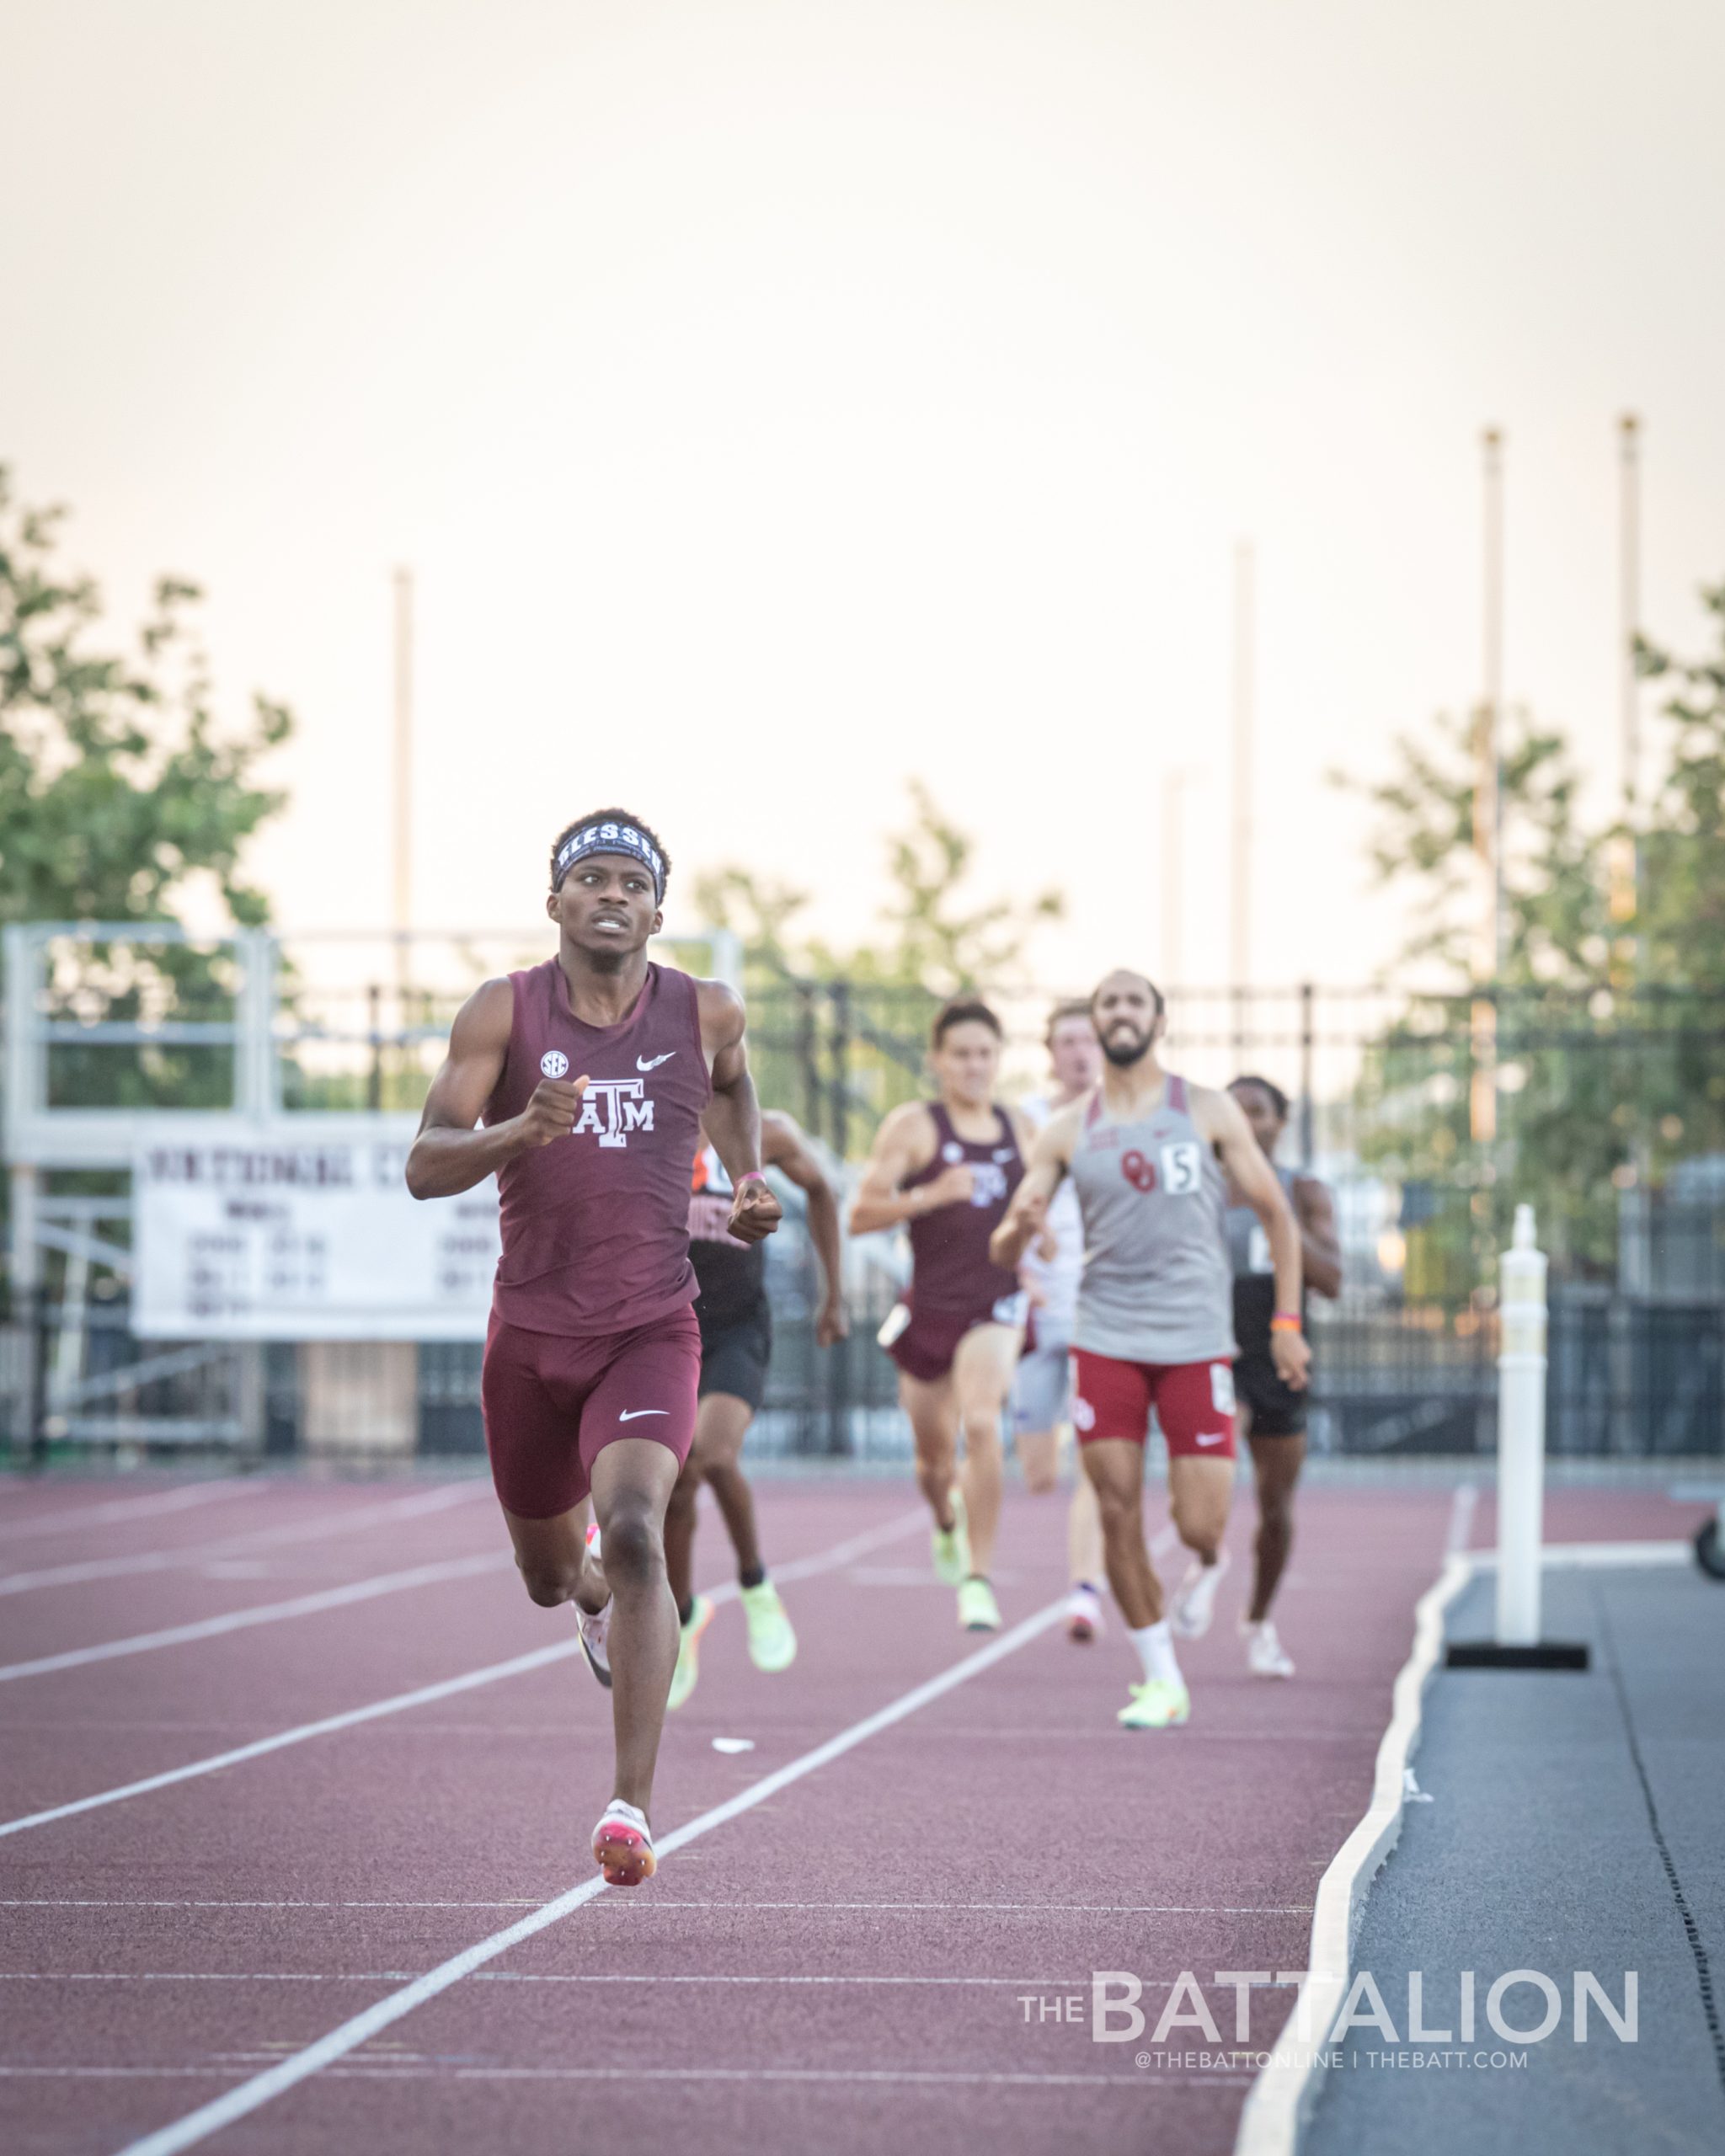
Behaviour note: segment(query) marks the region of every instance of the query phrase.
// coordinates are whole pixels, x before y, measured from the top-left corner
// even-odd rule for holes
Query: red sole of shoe
[[[657,1865],[653,1851],[638,1836],[623,1829],[596,1836],[593,1847],[594,1860],[601,1865],[606,1885],[617,1886],[635,1886],[653,1876]]]

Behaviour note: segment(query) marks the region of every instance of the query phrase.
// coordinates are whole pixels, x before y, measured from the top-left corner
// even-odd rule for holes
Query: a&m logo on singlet
[[[629,1134],[654,1132],[654,1103],[640,1079],[591,1080],[584,1095],[579,1115],[570,1135],[595,1134],[601,1147],[626,1148]]]

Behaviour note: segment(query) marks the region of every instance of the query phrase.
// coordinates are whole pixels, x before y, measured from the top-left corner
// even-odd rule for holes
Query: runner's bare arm
[[[990,1240],[990,1257],[995,1265],[1015,1271],[1033,1241],[1042,1233],[1049,1203],[1068,1171],[1078,1125],[1077,1110],[1070,1107],[1054,1117],[1036,1137],[1028,1155],[1028,1165],[1005,1215]]]
[[[839,1209],[836,1193],[820,1162],[793,1118],[782,1113],[767,1112],[762,1115],[762,1149],[765,1163],[779,1170],[806,1193],[809,1233],[822,1268],[825,1293],[816,1321],[816,1343],[823,1348],[847,1335],[849,1328],[844,1300]]]
[[[484,982],[463,1005],[455,1021],[446,1059],[433,1080],[406,1166],[406,1182],[412,1196],[421,1198],[457,1194],[473,1187],[514,1156],[569,1133],[576,1121],[588,1079],[542,1080],[520,1115],[483,1129],[474,1128],[504,1070],[513,1016],[513,990],[505,978]]]
[[[730,1178],[735,1193],[728,1225],[730,1235],[745,1244],[760,1241],[776,1230],[782,1215],[779,1201],[761,1177],[761,1118],[752,1076],[749,1069],[745,1034],[745,1015],[742,999],[724,982],[702,980],[697,983],[703,1051],[709,1059],[713,1093],[703,1118],[707,1133]]]
[[[1327,1186],[1315,1177],[1297,1177],[1291,1193],[1301,1239],[1304,1276],[1307,1287],[1329,1299],[1338,1298],[1343,1283],[1342,1257],[1333,1197]]]
[[[892,1228],[946,1203],[968,1202],[975,1182],[971,1170],[964,1163],[954,1164],[932,1182],[905,1193],[901,1184],[928,1165],[933,1157],[936,1134],[932,1118],[925,1105],[912,1102],[893,1110],[883,1121],[852,1203],[848,1227],[854,1236]]]
[[[1265,1230],[1274,1272],[1277,1315],[1297,1315],[1301,1309],[1302,1255],[1299,1226],[1277,1176],[1256,1139],[1242,1111],[1231,1094],[1208,1088],[1193,1088],[1193,1101],[1199,1127],[1214,1147],[1241,1198],[1255,1210]],[[1310,1363],[1310,1348],[1300,1330],[1273,1326],[1270,1348],[1279,1374],[1292,1390],[1304,1389]]]

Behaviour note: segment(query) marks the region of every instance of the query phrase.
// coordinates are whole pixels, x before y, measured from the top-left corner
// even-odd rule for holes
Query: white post
[[[1516,1208],[1512,1247],[1502,1254],[1499,1265],[1498,1553],[1495,1636],[1499,1646],[1535,1646],[1541,1639],[1542,1514],[1546,1356],[1546,1257],[1535,1246],[1535,1214],[1530,1203]]]

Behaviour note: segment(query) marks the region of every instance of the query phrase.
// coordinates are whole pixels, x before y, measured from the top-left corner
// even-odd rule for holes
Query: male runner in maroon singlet
[[[636,1885],[655,1869],[647,1808],[678,1636],[662,1546],[665,1510],[694,1433],[700,1354],[687,1233],[688,1192],[702,1123],[736,1189],[729,1230],[742,1243],[771,1234],[782,1209],[761,1175],[760,1116],[744,1044],[745,1009],[732,989],[648,962],[645,946],[660,927],[668,861],[654,833],[622,809],[603,809],[569,826],[553,846],[547,912],[560,931],[556,958],[480,987],[459,1012],[406,1167],[416,1198],[455,1194],[497,1172],[503,1236],[481,1388],[494,1480],[529,1597],[544,1607],[574,1601],[582,1643],[595,1675],[613,1690],[615,1795],[594,1830],[593,1851],[608,1884]],[[590,1493],[599,1529],[585,1528]]]
[[[913,1261],[911,1283],[879,1335],[900,1369],[900,1398],[913,1429],[919,1484],[934,1516],[933,1552],[937,1577],[959,1588],[959,1622],[965,1630],[997,1630],[1001,1615],[989,1579],[1001,1495],[1001,1418],[1020,1348],[1027,1300],[1015,1273],[991,1260],[988,1242],[1022,1177],[1031,1132],[1025,1119],[993,1101],[1003,1037],[997,1017],[978,1000],[951,1001],[934,1020],[931,1060],[940,1090],[937,1100],[900,1106],[884,1120],[852,1209],[851,1232],[860,1235],[908,1224]],[[959,1432],[965,1445],[962,1494],[955,1474]]]

